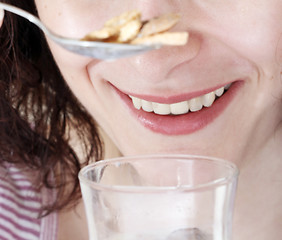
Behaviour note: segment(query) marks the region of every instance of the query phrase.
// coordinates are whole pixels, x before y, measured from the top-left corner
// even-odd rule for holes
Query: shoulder
[[[27,240],[39,239],[40,235],[40,229],[41,221],[38,217],[42,201],[40,192],[38,188],[34,186],[28,178],[23,172],[23,171],[10,164],[0,166],[0,236],[4,239],[29,239]]]

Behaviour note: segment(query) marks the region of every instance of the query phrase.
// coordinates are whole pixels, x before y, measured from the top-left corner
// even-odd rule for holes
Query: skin
[[[5,14],[3,10],[1,8],[0,11],[0,27],[2,25],[4,16]]]
[[[81,37],[92,30],[101,26],[105,20],[129,9],[139,8],[143,13],[145,19],[166,12],[180,12],[183,17],[180,23],[176,26],[175,30],[185,30],[190,32],[190,43],[183,47],[167,48],[114,62],[105,62],[78,56],[67,52],[50,41],[50,46],[57,62],[66,80],[76,95],[92,114],[124,155],[148,152],[161,152],[165,151],[187,153],[207,154],[225,158],[237,162],[244,156],[254,153],[274,132],[281,120],[279,115],[281,90],[280,73],[282,63],[277,61],[277,47],[281,34],[281,27],[277,23],[281,20],[279,4],[279,0],[265,1],[241,1],[234,3],[218,4],[210,2],[204,3],[184,3],[180,0],[176,5],[166,1],[161,4],[162,8],[156,11],[154,5],[145,0],[137,3],[125,2],[125,7],[117,8],[118,1],[113,1],[113,7],[109,8],[104,17],[100,10],[97,17],[95,9],[105,7],[101,1],[85,1],[78,4],[74,1],[65,1],[57,2],[51,0],[37,2],[40,17],[53,30],[63,35],[73,37]],[[164,138],[162,134],[156,134],[146,129],[134,120],[110,85],[110,83],[122,91],[137,94],[146,93],[153,96],[176,95],[210,88],[239,79],[243,79],[244,85],[223,115],[203,130],[187,136],[171,136]],[[226,130],[218,135],[222,129],[222,125]],[[225,145],[224,149],[216,147]],[[146,141],[140,139],[141,134]],[[173,53],[173,57],[166,57]],[[201,146],[208,146],[205,150]]]
[[[165,47],[159,50],[113,62],[106,62],[77,55],[66,51],[50,41],[49,43],[55,59],[65,79],[78,98],[94,117],[111,141],[106,146],[106,152],[116,147],[123,155],[147,153],[183,153],[215,156],[227,159],[237,164],[241,171],[234,220],[234,239],[242,240],[253,239],[278,239],[281,233],[282,208],[281,207],[282,195],[279,190],[282,186],[281,169],[282,171],[281,155],[282,130],[281,126],[282,112],[282,24],[282,5],[281,0],[243,0],[222,2],[218,1],[171,1],[167,0],[145,1],[135,1],[127,0],[119,1],[113,0],[110,7],[106,1],[95,1],[87,0],[79,1],[35,0],[41,19],[56,32],[69,37],[82,37],[87,33],[102,26],[104,21],[129,9],[138,9],[142,11],[142,16],[146,19],[168,12],[178,12],[182,15],[181,22],[172,30],[187,31],[191,34],[188,44],[181,47]],[[242,80],[242,85],[226,109],[214,121],[204,128],[191,134],[181,135],[167,135],[156,133],[144,127],[135,119],[111,86],[113,85],[122,91],[138,95],[144,93],[155,96],[172,96],[211,88],[238,80]],[[71,236],[79,235],[81,240],[83,236],[75,226],[85,226],[83,217],[79,218],[71,211],[62,214],[59,236],[66,236],[65,228]],[[77,212],[83,212],[83,207],[79,206]]]

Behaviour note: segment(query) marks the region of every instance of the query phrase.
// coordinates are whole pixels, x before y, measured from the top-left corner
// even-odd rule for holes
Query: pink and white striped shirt
[[[12,165],[6,165],[4,166],[0,166],[0,240],[56,240],[57,236],[57,214],[54,213],[42,218],[38,218],[39,211],[43,203],[51,201],[54,195],[45,189],[38,190],[31,182],[27,176],[19,169]]]

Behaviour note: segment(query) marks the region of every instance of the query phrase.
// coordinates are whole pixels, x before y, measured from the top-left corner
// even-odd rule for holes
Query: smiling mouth
[[[113,87],[133,117],[142,125],[146,128],[154,132],[166,135],[181,135],[193,133],[204,128],[210,124],[224,112],[238,92],[244,84],[244,80],[236,80],[231,83],[212,89],[208,92],[204,91],[200,94],[197,92],[174,96],[165,98],[150,96],[143,97],[141,96],[132,96],[133,94],[123,92],[114,86]],[[162,99],[159,103],[158,99]]]
[[[135,109],[140,110],[140,109],[146,112],[153,112],[158,115],[180,115],[185,114],[189,112],[195,112],[199,111],[205,107],[211,107],[216,99],[219,98],[230,88],[231,84],[226,85],[208,93],[188,100],[169,104],[153,102],[129,95],[135,108]]]

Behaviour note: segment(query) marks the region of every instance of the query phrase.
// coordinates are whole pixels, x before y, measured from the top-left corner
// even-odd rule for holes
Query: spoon
[[[49,29],[35,16],[21,9],[11,5],[0,2],[0,8],[20,16],[28,20],[34,24],[38,27],[51,39],[62,47],[70,51],[78,54],[103,60],[113,60],[138,54],[143,53],[150,50],[159,49],[162,45],[139,45],[115,43],[109,43],[90,41],[86,41],[78,39],[74,39],[60,36],[56,34]]]

